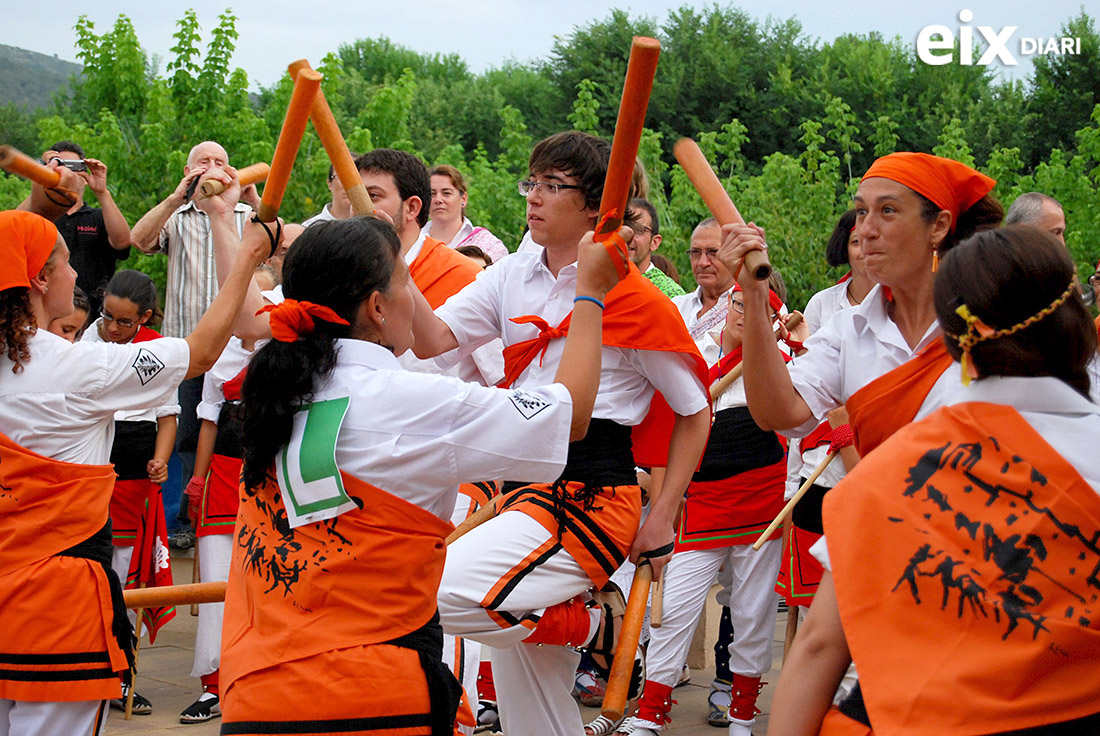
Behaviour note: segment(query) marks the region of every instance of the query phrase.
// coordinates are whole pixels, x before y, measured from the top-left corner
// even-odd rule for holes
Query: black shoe
[[[220,702],[218,696],[208,693],[204,693],[201,697],[190,706],[180,713],[180,722],[185,724],[200,723],[205,722],[217,717],[221,717]]]
[[[150,715],[153,709],[150,701],[138,693],[134,692],[131,713],[134,715]],[[128,687],[123,686],[123,694],[121,698],[112,699],[110,702],[110,707],[124,712],[127,696]]]

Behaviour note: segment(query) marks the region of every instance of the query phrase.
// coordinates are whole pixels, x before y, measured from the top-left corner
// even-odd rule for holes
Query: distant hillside
[[[44,107],[51,102],[53,92],[62,85],[66,84],[70,76],[81,72],[83,66],[35,52],[0,44],[0,106],[11,102],[31,108]]]

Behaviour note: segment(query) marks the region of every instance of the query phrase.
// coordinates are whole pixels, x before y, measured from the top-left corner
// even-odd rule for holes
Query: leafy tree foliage
[[[1028,81],[999,81],[984,66],[923,65],[903,40],[848,34],[824,43],[807,37],[796,19],[757,21],[736,7],[714,6],[673,10],[663,22],[618,10],[557,40],[549,59],[524,65],[514,61],[475,75],[458,55],[420,54],[378,37],[344,45],[320,61],[324,92],[353,152],[385,145],[415,152],[429,164],[449,163],[464,171],[469,184],[468,216],[514,246],[524,233],[524,201],[515,192],[515,181],[524,176],[532,142],[569,126],[608,137],[614,129],[632,35],[657,36],[663,48],[639,155],[648,172],[665,239],[663,249],[692,287],[686,250],[692,229],[708,213],[670,152],[680,136],[695,137],[744,216],[766,228],[773,262],[783,271],[795,307],[841,275],[825,267],[823,243],[873,158],[898,150],[930,151],[975,165],[998,180],[996,193],[1006,205],[1026,191],[1039,190],[1061,199],[1067,209],[1069,248],[1086,276],[1100,254],[1100,37],[1085,11],[1063,25],[1062,35],[1082,38],[1080,55],[1040,56]],[[58,139],[72,138],[109,165],[109,186],[132,223],[177,185],[190,146],[207,138],[222,142],[236,166],[270,160],[293,86],[287,77],[251,96],[247,75],[230,64],[238,36],[234,14],[227,10],[207,33],[192,10],[180,17],[163,76],[144,52],[126,15],[101,34],[85,16],[76,21],[77,51],[85,72],[43,113],[0,106],[0,137],[33,155]],[[327,203],[327,158],[312,128],[307,129],[281,212],[290,220],[303,220]],[[27,182],[0,175],[0,207],[12,207],[28,194]],[[135,255],[129,263],[164,281],[164,259]]]

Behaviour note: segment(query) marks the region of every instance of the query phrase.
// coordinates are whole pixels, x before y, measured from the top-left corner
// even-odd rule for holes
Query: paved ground
[[[187,725],[179,723],[178,714],[195,700],[201,690],[198,679],[189,677],[192,665],[193,647],[197,618],[191,616],[187,606],[177,611],[177,616],[162,629],[154,646],[144,645],[140,652],[137,691],[153,702],[153,715],[135,717],[126,722],[121,712],[112,710],[107,725],[107,734],[142,734],[148,736],[213,736],[219,733],[220,718],[205,724]],[[703,650],[707,655],[704,660],[696,650],[693,662],[706,661],[706,667],[692,670],[692,682],[674,691],[674,697],[679,703],[672,710],[673,720],[667,732],[676,736],[719,736],[726,731],[706,724],[708,692],[713,675],[713,662],[710,650],[717,633],[718,609],[710,595],[708,605],[706,644]],[[753,730],[758,736],[765,733],[772,695],[778,676],[787,613],[779,613],[777,617],[774,664],[758,704],[762,711]],[[180,583],[191,581],[192,561],[174,549],[173,570],[175,580]],[[586,721],[598,715],[598,708],[581,708]]]

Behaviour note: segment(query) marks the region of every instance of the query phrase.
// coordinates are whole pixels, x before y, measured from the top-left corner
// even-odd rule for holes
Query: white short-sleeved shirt
[[[225,401],[223,385],[237,376],[247,365],[253,354],[268,341],[264,340],[257,341],[252,351],[246,350],[239,338],[233,335],[217,361],[204,376],[202,398],[196,409],[198,418],[217,423],[220,415],[221,408]]]
[[[1034,430],[1069,463],[1096,492],[1100,495],[1100,467],[1096,463],[1096,438],[1100,436],[1100,406],[1085,398],[1059,379],[1047,376],[1039,377],[993,376],[973,381],[951,397],[946,405],[974,402],[982,402],[1005,405],[1015,408]],[[810,550],[826,569],[832,569],[824,536]]]
[[[809,407],[813,417],[802,426],[781,432],[789,437],[804,437],[826,418],[828,411],[841,406],[857,391],[872,381],[904,363],[937,340],[943,339],[938,322],[933,322],[915,348],[910,348],[896,325],[888,316],[886,298],[881,286],[876,285],[858,307],[838,312],[805,342],[807,352],[788,365],[793,386]],[[948,370],[936,382],[916,417],[920,418],[943,405],[960,384],[958,373]]]
[[[28,341],[31,357],[20,373],[13,373],[11,360],[0,355],[0,431],[25,448],[60,461],[83,464],[108,464],[114,435],[115,412],[174,403],[177,388],[186,375],[189,362],[189,347],[184,339],[166,338],[134,344],[121,345],[92,342],[71,343],[40,328]]]
[[[528,315],[538,315],[554,328],[571,312],[576,291],[577,263],[564,266],[556,277],[549,271],[542,250],[531,253],[516,253],[496,263],[434,312],[450,327],[460,346],[458,353],[467,352],[499,336],[507,346],[537,337],[538,329],[533,324],[515,324],[510,318]],[[707,408],[706,394],[687,357],[669,352],[613,348],[605,346],[602,351],[601,380],[593,412],[593,418],[607,419],[626,426],[638,425],[647,414],[655,389],[661,391],[676,415],[687,416]],[[550,341],[544,360],[535,359],[520,375],[514,386],[528,388],[552,383],[561,359],[565,339]]]
[[[316,223],[323,222],[332,221],[336,219],[331,210],[331,203],[326,203],[321,212],[305,220],[302,224],[304,227],[308,227]]]
[[[174,403],[152,407],[145,407],[140,409],[119,411],[115,413],[115,421],[147,421],[154,422],[161,417],[172,416],[178,416],[182,413],[179,403]],[[105,343],[100,336],[99,329],[102,318],[98,318],[95,322],[85,330],[81,338],[80,342]]]
[[[522,479],[549,483],[560,475],[567,458],[573,404],[569,392],[561,383],[520,390],[488,388],[446,377],[404,371],[390,351],[376,344],[343,338],[337,341],[338,358],[332,373],[315,391],[317,401],[351,395],[351,401],[337,440],[336,461],[339,468],[448,520],[454,508],[459,484],[485,478]]]

